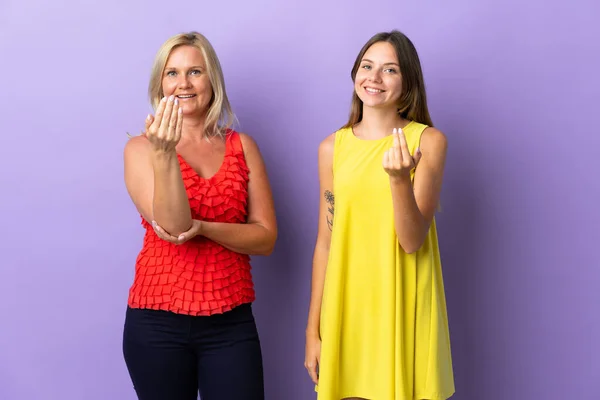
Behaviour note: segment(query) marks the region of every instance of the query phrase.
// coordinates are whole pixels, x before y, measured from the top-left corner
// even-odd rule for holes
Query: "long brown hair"
[[[395,30],[389,32],[381,32],[374,35],[361,49],[356,59],[351,72],[352,83],[354,81],[364,55],[371,46],[378,42],[385,42],[389,43],[394,47],[398,60],[402,77],[402,93],[399,100],[398,113],[405,119],[421,123],[430,126],[434,126],[428,110],[424,80],[419,58],[415,47],[408,37],[399,31]],[[352,127],[363,119],[363,103],[354,90],[352,97],[351,108],[349,119],[344,128]]]

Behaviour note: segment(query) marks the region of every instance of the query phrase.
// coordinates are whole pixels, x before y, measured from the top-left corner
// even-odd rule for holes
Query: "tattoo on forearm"
[[[328,204],[328,209],[329,215],[328,213],[326,217],[327,219],[327,223],[330,230],[331,231],[332,230],[334,213],[334,196],[332,192],[328,190],[326,190],[324,194],[325,199]]]

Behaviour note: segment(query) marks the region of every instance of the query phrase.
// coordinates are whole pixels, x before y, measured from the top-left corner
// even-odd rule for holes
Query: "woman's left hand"
[[[383,162],[383,169],[392,177],[403,177],[410,176],[410,171],[417,166],[422,154],[419,148],[416,151],[414,156],[411,155],[408,149],[407,141],[401,128],[394,128],[393,133],[393,146],[384,153]]]
[[[190,240],[196,236],[201,235],[202,225],[202,220],[192,220],[192,224],[191,228],[187,231],[181,234],[177,237],[172,235],[167,232],[156,223],[156,221],[152,221],[152,225],[155,232],[160,239],[176,244],[182,244]]]

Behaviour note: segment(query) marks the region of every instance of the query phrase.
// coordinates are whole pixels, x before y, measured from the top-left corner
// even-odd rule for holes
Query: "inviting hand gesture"
[[[152,221],[152,225],[155,232],[160,239],[176,244],[182,244],[195,237],[201,235],[202,227],[202,221],[193,219],[192,222],[192,227],[187,231],[181,234],[177,237],[173,236],[158,225],[156,221]]]
[[[413,158],[410,154],[405,136],[401,128],[393,128],[393,146],[384,153],[383,162],[383,169],[392,177],[405,177],[410,175],[410,171],[416,167],[421,157],[420,149],[417,150]]]
[[[149,116],[146,120],[146,136],[156,151],[168,152],[174,150],[181,137],[183,116],[181,107],[178,104],[178,100],[173,95],[168,98],[164,97],[160,103],[155,117]]]

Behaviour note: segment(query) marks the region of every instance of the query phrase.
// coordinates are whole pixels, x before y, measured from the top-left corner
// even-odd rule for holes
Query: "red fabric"
[[[254,301],[255,295],[250,269],[249,256],[232,251],[204,237],[200,236],[180,245],[171,244],[158,238],[150,224],[142,218],[142,224],[146,229],[143,246],[136,260],[135,277],[129,292],[128,305],[133,308],[145,308],[170,311],[177,313],[196,316],[223,313],[241,304]],[[230,130],[227,134],[225,156],[223,163],[218,171],[212,178],[206,179],[199,176],[182,157],[178,156],[185,186],[189,199],[193,218],[213,222],[245,223],[247,215],[247,204],[248,168],[245,161],[241,141],[238,133]]]

